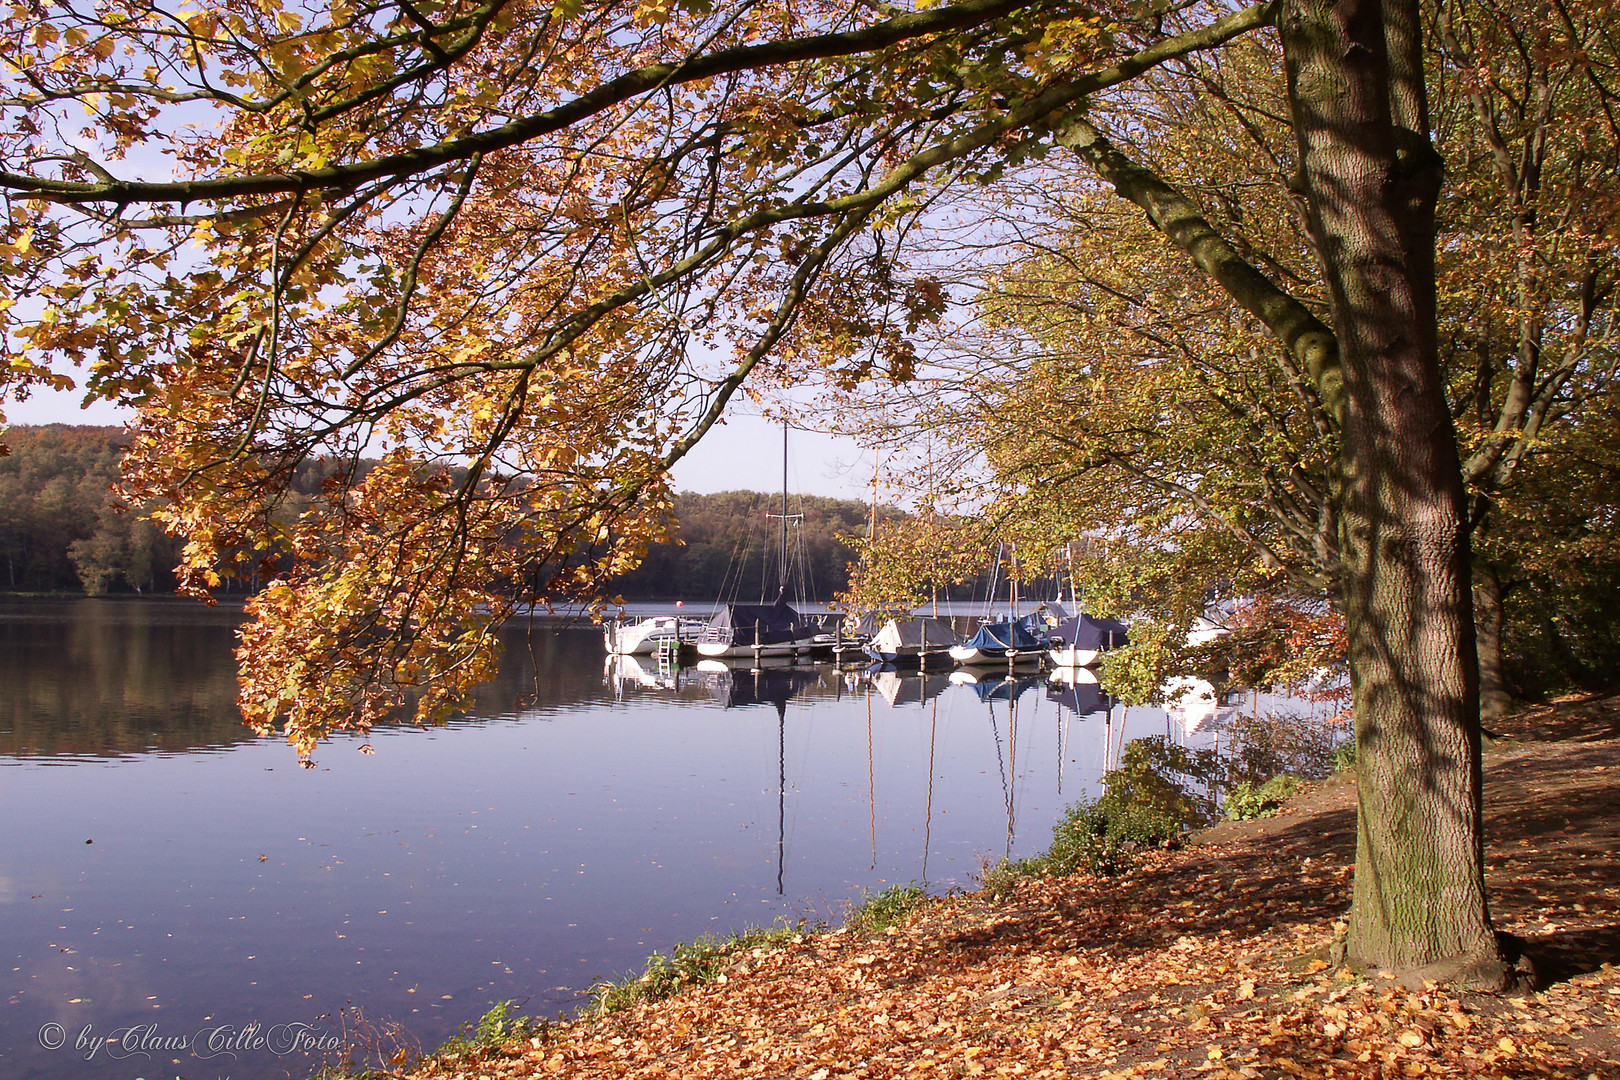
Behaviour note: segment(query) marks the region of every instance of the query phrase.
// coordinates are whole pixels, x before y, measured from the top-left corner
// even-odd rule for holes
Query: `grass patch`
[[[903,924],[910,914],[925,903],[929,897],[919,885],[911,884],[904,886],[893,886],[877,894],[868,893],[861,903],[852,908],[845,920],[845,927],[853,932],[864,935],[880,935],[891,927]]]
[[[604,980],[592,987],[599,1014],[606,1015],[641,1004],[662,1000],[685,988],[712,982],[748,955],[761,956],[767,951],[804,940],[805,927],[802,922],[793,926],[753,927],[723,938],[707,935],[693,942],[677,944],[667,957],[657,952],[650,956],[642,974],[618,981]]]
[[[1334,746],[1331,756],[1331,763],[1335,770],[1342,770],[1352,768],[1357,764],[1357,755],[1358,751],[1356,737],[1352,736],[1341,741]]]

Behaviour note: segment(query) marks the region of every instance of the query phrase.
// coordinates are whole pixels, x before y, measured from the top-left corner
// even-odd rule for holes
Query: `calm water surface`
[[[780,918],[836,919],[863,891],[919,881],[936,891],[970,884],[985,859],[1040,851],[1060,810],[1098,783],[1123,738],[1158,734],[1194,744],[1211,737],[1194,714],[1106,706],[1093,687],[1049,687],[1044,679],[960,686],[943,675],[870,677],[824,665],[791,669],[658,672],[655,664],[608,666],[592,629],[512,629],[502,670],[469,717],[435,729],[381,728],[322,747],[315,770],[300,769],[286,743],[251,737],[234,712],[233,613],[180,602],[0,602],[0,1002],[0,1076],[7,1080],[301,1077],[322,1059],[290,1048],[302,1038],[329,1038],[340,1009],[359,1007],[370,1022],[398,1024],[429,1049],[497,1001],[515,999],[540,1016],[576,1008],[591,981],[636,970],[651,950]]]

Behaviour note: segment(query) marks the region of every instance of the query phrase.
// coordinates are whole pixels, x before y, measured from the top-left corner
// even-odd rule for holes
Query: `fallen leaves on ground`
[[[1348,910],[1354,835],[1353,786],[1342,782],[1311,790],[1276,819],[1217,828],[1187,851],[1149,854],[1126,876],[1029,881],[999,902],[981,894],[942,899],[878,939],[839,930],[739,956],[723,980],[607,1017],[586,1017],[496,1051],[421,1064],[415,1080],[492,1080],[522,1077],[699,1078],[1067,1077],[1130,1078],[1434,1077],[1620,1079],[1620,874],[1613,859],[1620,842],[1620,740],[1539,743],[1507,740],[1487,760],[1489,876],[1497,925],[1523,939],[1547,989],[1514,997],[1474,995],[1334,969],[1327,961],[1335,922]]]

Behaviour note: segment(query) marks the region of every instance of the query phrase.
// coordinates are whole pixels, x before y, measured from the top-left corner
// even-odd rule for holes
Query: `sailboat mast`
[[[781,508],[781,541],[780,585],[781,595],[785,598],[788,579],[788,425],[785,419],[782,426],[783,436],[783,478]]]

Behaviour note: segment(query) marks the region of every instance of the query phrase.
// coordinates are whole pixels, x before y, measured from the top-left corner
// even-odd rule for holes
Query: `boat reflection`
[[[933,700],[950,687],[951,683],[949,676],[943,672],[935,673],[920,672],[916,669],[898,669],[890,665],[874,665],[861,673],[854,687],[866,686],[875,690],[892,707],[922,704]]]
[[[1046,675],[1042,673],[1009,675],[1005,672],[990,673],[983,669],[976,670],[963,668],[950,673],[949,680],[952,684],[968,688],[982,701],[1016,701],[1028,692],[1046,683]]]
[[[694,678],[708,690],[713,699],[725,708],[732,708],[763,704],[775,705],[779,711],[784,709],[787,701],[803,691],[823,684],[824,675],[831,671],[826,666],[795,664],[788,662],[771,663],[766,657],[759,662],[749,661],[733,663],[717,660],[701,660],[686,677]]]
[[[609,653],[604,668],[604,682],[613,689],[615,698],[622,700],[627,690],[640,689],[677,691],[682,687],[682,669],[651,657],[640,657],[628,654],[615,654]]]
[[[1047,698],[1080,718],[1109,709],[1115,703],[1101,689],[1095,672],[1088,668],[1058,668],[1051,671],[1046,690]]]

